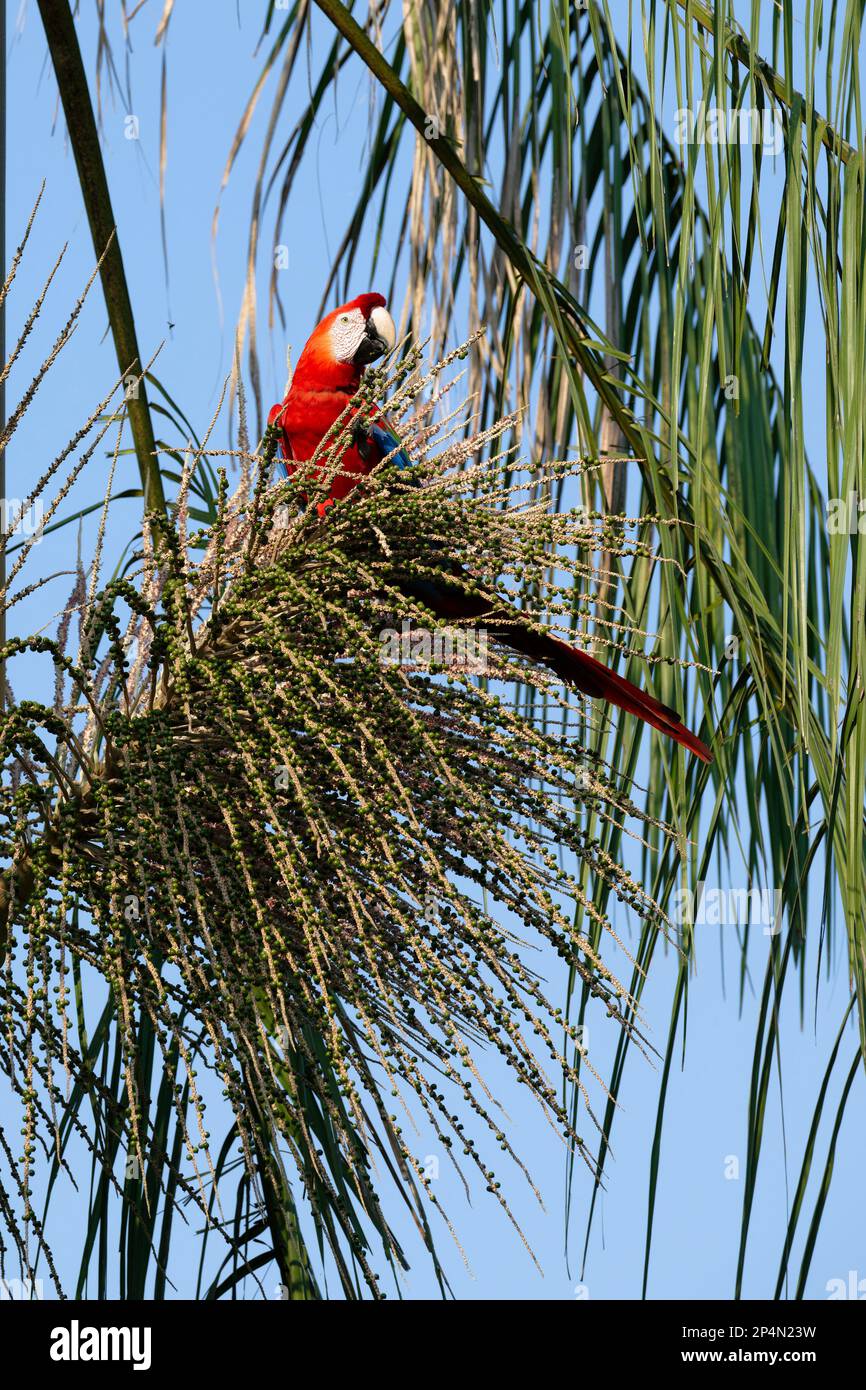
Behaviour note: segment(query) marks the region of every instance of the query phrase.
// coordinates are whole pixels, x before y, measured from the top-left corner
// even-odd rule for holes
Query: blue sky
[[[244,279],[251,190],[267,111],[270,87],[221,200],[218,240],[210,233],[227,151],[263,57],[254,53],[263,5],[179,1],[173,13],[168,54],[169,146],[165,202],[171,283],[165,283],[158,199],[160,63],[153,39],[160,8],[151,1],[132,24],[131,100],[110,90],[103,74],[103,124],[107,165],[143,355],[147,357],[165,339],[155,370],[201,432],[209,422],[231,360],[232,333]],[[649,1290],[652,1297],[728,1297],[733,1289],[743,1180],[726,1176],[734,1156],[745,1169],[746,1107],[758,993],[763,982],[766,942],[758,933],[752,956],[753,983],[740,1018],[733,929],[698,928],[697,973],[691,984],[685,1064],[672,1073],[666,1114]],[[502,1084],[516,1145],[544,1196],[546,1213],[514,1182],[514,1208],[545,1274],[541,1279],[508,1222],[481,1189],[470,1208],[443,1164],[440,1190],[471,1262],[471,1275],[443,1230],[439,1244],[456,1294],[463,1298],[634,1298],[640,1295],[650,1150],[661,1073],[635,1054],[629,1063],[613,1140],[614,1157],[593,1230],[583,1289],[579,1274],[590,1182],[579,1176],[572,1208],[570,1268],[565,1257],[563,1145],[524,1096]],[[92,270],[92,247],[35,4],[23,0],[17,32],[10,13],[7,246],[15,247],[44,177],[46,194],[7,310],[11,338],[64,243],[69,249],[8,396],[14,402]],[[829,980],[821,979],[817,1011],[812,1007],[816,961],[807,964],[805,1022],[801,1027],[796,990],[788,990],[782,1009],[783,1075],[773,1081],[747,1264],[745,1295],[764,1296],[773,1288],[785,1229],[786,1203],[795,1183],[817,1091],[848,998],[845,956],[838,948]],[[361,186],[370,91],[366,73],[354,64],[317,130],[286,221],[289,258],[284,294],[295,356],[311,328],[333,252]],[[98,284],[74,336],[9,450],[7,492],[16,497],[86,418],[116,373]],[[806,1296],[824,1298],[828,1279],[866,1278],[866,1213],[861,1195],[865,1136],[862,1077],[857,1078],[846,1115],[827,1208],[813,1258]],[[670,952],[657,955],[643,1004],[653,1043],[664,1050],[677,964]],[[266,403],[282,394],[286,340],[263,320],[258,324]],[[46,574],[73,565],[75,527],[42,543],[34,566]],[[62,578],[47,587],[27,616],[48,625],[63,606],[72,581]],[[116,503],[109,543],[118,554],[135,527],[139,503]],[[78,506],[102,497],[108,460],[96,458],[74,493]],[[436,1290],[421,1252],[411,1246],[413,1267],[403,1290],[410,1297],[431,1296]],[[79,27],[88,73],[95,71],[95,7],[85,3]],[[829,1117],[857,1044],[849,1026],[827,1106]],[[614,1038],[598,1023],[594,1058],[603,1076]],[[819,459],[823,438],[819,391],[806,442]],[[293,114],[305,104],[307,64],[301,61],[287,110]],[[42,669],[31,663],[16,694],[38,689]],[[821,329],[812,297],[814,368],[821,368]],[[396,251],[392,221],[386,222],[383,261],[389,268]],[[70,1194],[69,1245],[59,1244],[61,1262],[73,1251],[76,1208]],[[140,139],[125,138],[129,113],[137,115]],[[120,33],[114,30],[121,81],[126,81]],[[829,1135],[825,1123],[816,1148],[820,1167]],[[84,554],[96,521],[84,526]],[[360,271],[356,293],[371,288]],[[267,268],[259,278],[264,303]],[[417,1152],[428,1153],[422,1130]]]

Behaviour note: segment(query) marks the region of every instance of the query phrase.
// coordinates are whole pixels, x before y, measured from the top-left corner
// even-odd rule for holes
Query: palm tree
[[[92,727],[46,727],[66,745],[63,767],[41,759],[58,804],[40,791],[34,832],[20,797],[22,746],[32,748],[34,712],[11,709],[6,746],[14,756],[3,902],[32,954],[59,939],[111,985],[103,1016],[74,1060],[62,1007],[43,1035],[73,1076],[69,1097],[54,1094],[57,1173],[86,1103],[95,1107],[94,1192],[80,1288],[112,1209],[113,1170],[125,1150],[123,1293],[165,1292],[178,1199],[197,1202],[228,1251],[208,1294],[223,1294],[276,1259],[289,1297],[321,1294],[298,1212],[308,1206],[348,1294],[377,1288],[369,1230],[393,1267],[404,1261],[369,1161],[375,1151],[408,1204],[444,1286],[428,1216],[437,1200],[384,1100],[382,1077],[408,1087],[432,1123],[479,1118],[507,1150],[510,1140],[467,1082],[457,1120],[421,1055],[450,1077],[473,1029],[508,1055],[600,1184],[648,971],[670,933],[673,896],[705,878],[715,857],[779,888],[785,931],[769,936],[748,1103],[749,1136],[736,1289],[740,1293],[785,981],[804,977],[807,941],[844,921],[852,992],[818,1097],[780,1259],[776,1296],[785,1288],[828,1089],[851,1018],[860,1026],[796,1280],[802,1294],[829,1184],[839,1127],[864,1048],[864,865],[863,550],[838,504],[863,495],[863,180],[857,87],[861,6],[817,29],[798,88],[793,70],[795,6],[778,4],[769,41],[693,0],[668,0],[626,35],[609,4],[376,4],[361,24],[339,0],[300,1],[265,13],[266,58],[227,160],[228,179],[270,74],[279,74],[252,202],[247,287],[237,333],[238,486],[231,495],[205,438],[179,466],[177,494],[166,507],[145,394],[128,410],[148,517],[142,585],[118,578],[88,600],[86,659],[66,668],[76,700],[88,694]],[[387,481],[350,533],[272,535],[280,494],[264,491],[274,442],[262,429],[256,287],[269,194],[277,240],[319,109],[365,64],[377,92],[365,186],[338,246],[323,302],[350,296],[362,238],[386,204],[404,208],[390,298],[406,277],[401,328],[439,364],[456,341],[469,338],[467,394],[478,403],[464,440],[431,457],[424,501]],[[545,622],[566,623],[715,737],[711,770],[642,737],[633,721],[581,724],[538,671],[497,665],[494,675],[518,683],[513,710],[495,702],[485,682],[424,682],[442,740],[414,772],[417,701],[382,677],[365,633],[405,614],[391,591],[358,599],[407,529],[433,569],[445,523],[455,546],[490,586],[509,573],[511,595]],[[91,225],[122,374],[143,376],[89,94],[67,5],[41,5]],[[359,819],[347,820],[303,758],[301,708],[256,687],[265,642],[294,671],[295,695],[348,645],[355,674],[333,690],[322,740],[343,750],[351,701],[382,692],[352,776]],[[568,1009],[554,1010],[508,951],[507,937],[459,880],[467,875],[563,955]],[[807,457],[802,385],[809,286],[816,286],[826,349],[827,465]],[[394,880],[373,876],[366,848],[385,829],[360,810],[396,778],[425,822],[412,855],[391,821]],[[667,1083],[688,1001],[696,935],[689,921],[676,923],[678,961],[651,1162],[645,1289]],[[593,1076],[580,1030],[599,1001],[621,1026],[591,1149],[577,1127]],[[220,1152],[185,1173],[180,1158],[205,1125],[193,1058],[222,1074],[232,1115]],[[496,816],[470,845],[452,808],[478,818],[473,782],[455,774],[482,728],[502,755],[484,770]],[[281,110],[311,28],[327,47],[304,120],[283,135]],[[604,952],[615,896],[625,895],[641,925],[627,980],[614,979]],[[179,758],[203,776],[196,818],[165,854]],[[564,1105],[510,1027],[529,996],[532,1031],[566,1078]],[[340,841],[340,874],[314,864],[291,813],[301,797],[306,819]],[[391,382],[420,441],[425,378],[412,352]],[[147,826],[122,859],[99,860],[115,818],[128,835],[131,807]],[[330,646],[297,617],[313,601],[342,616]],[[296,909],[282,923],[273,883],[294,884],[308,936],[299,945]],[[311,990],[321,959],[354,961],[370,972],[360,993],[339,965]],[[207,532],[195,567],[185,558],[190,495]],[[21,1093],[30,1147],[45,1097],[29,1080]],[[480,1149],[467,1139],[466,1155],[496,1199],[501,1190]],[[244,989],[242,960],[269,950],[275,931],[278,952]],[[41,1242],[50,1222],[30,1211],[28,1154],[18,1195]],[[433,922],[419,847],[435,838]],[[9,983],[5,1007],[32,1020],[32,996]],[[517,867],[507,818],[531,822]],[[126,681],[124,639],[141,652],[137,684]],[[20,1066],[32,1074],[33,1029],[22,1025]],[[430,1020],[418,1013],[434,981],[445,990]],[[237,1173],[233,1222],[216,1194]],[[517,790],[519,767],[538,780],[531,806]],[[442,915],[460,938],[459,965],[438,928]],[[566,823],[556,808],[578,788],[579,811]],[[289,784],[265,787],[262,769],[276,762]],[[511,962],[490,991],[491,950]],[[835,109],[821,111],[817,93],[823,68]],[[262,448],[249,449],[245,417],[254,411]],[[630,871],[628,818],[643,845]],[[198,901],[220,924],[208,945]],[[104,923],[105,957],[93,951],[92,923]],[[528,478],[512,462],[512,444],[533,462]],[[771,142],[779,145],[778,177],[766,169]],[[421,932],[409,971],[400,951]],[[147,921],[117,915],[129,898]],[[171,862],[160,882],[140,866]],[[264,745],[254,732],[270,719],[275,735]],[[743,934],[742,979],[755,951]],[[466,467],[482,443],[487,469]],[[283,314],[274,275],[270,311]],[[329,921],[311,946],[310,922]],[[170,5],[157,36],[168,44]]]

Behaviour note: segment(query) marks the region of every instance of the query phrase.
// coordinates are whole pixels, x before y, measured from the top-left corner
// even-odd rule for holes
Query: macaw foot
[[[373,442],[369,430],[357,420],[351,430],[351,441],[364,463],[369,463],[372,456]]]

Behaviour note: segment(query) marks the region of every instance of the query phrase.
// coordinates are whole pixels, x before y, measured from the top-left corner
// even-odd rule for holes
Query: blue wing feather
[[[372,424],[368,429],[369,436],[373,439],[382,457],[392,454],[394,450],[398,450],[391,461],[400,469],[412,467],[413,462],[404,449],[400,448],[399,440],[392,435],[389,431],[378,425]]]

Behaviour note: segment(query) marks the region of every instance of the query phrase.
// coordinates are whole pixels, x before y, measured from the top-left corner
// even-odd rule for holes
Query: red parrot
[[[269,412],[268,424],[281,426],[280,448],[288,476],[293,472],[290,460],[308,461],[359,388],[364,367],[393,349],[397,334],[384,297],[377,293],[367,293],[334,310],[322,320],[303,348],[285,398]],[[357,435],[340,460],[339,470],[330,485],[328,502],[318,504],[321,515],[329,503],[346,497],[359,477],[369,471],[400,443],[390,435],[386,420],[379,418]],[[401,452],[396,461],[408,464],[410,460]]]
[[[320,322],[302,352],[284,401],[270,409],[268,423],[281,426],[280,446],[288,475],[293,471],[291,461],[308,461],[357,391],[364,368],[394,348],[396,332],[383,295],[369,292],[334,310]],[[535,661],[546,664],[566,685],[636,716],[710,764],[712,752],[681,721],[679,714],[578,648],[521,623],[517,612],[465,591],[461,585],[462,570],[454,568],[454,583],[401,576],[399,583],[406,595],[421,602],[441,620],[481,620],[496,639]],[[345,498],[357,481],[387,455],[396,450],[395,461],[402,467],[411,463],[383,416],[357,431],[332,482],[328,500],[318,505],[321,516],[332,502]]]

